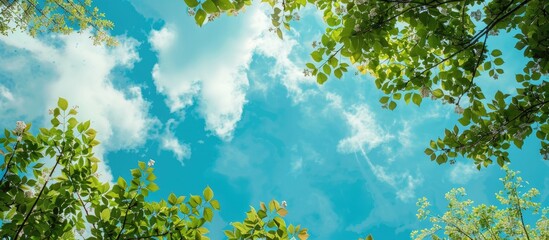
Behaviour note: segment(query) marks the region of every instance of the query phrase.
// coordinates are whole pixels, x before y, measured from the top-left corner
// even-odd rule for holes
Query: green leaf
[[[119,177],[117,181],[117,184],[123,189],[125,189],[127,186],[127,184],[125,180],[121,177]]]
[[[58,101],[58,107],[63,110],[66,110],[68,107],[68,102],[67,100],[63,98],[59,98]]]
[[[158,184],[157,186],[154,182],[150,182],[147,187],[147,189],[151,191],[151,192],[155,192],[155,191],[159,190]]]
[[[169,198],[168,196],[168,200],[169,204],[174,205],[178,204],[177,203],[177,198],[175,194],[174,193],[170,193]]]
[[[197,4],[199,4],[197,0],[184,0],[188,7],[193,8],[197,6],[199,5]]]
[[[438,98],[442,97],[444,95],[442,90],[440,89],[436,89],[432,91],[432,95]]]
[[[340,68],[338,68],[334,70],[334,74],[336,78],[337,77],[339,79],[341,79],[342,75],[342,72]]]
[[[311,63],[307,63],[306,66],[310,69],[316,69],[315,65]]]
[[[392,101],[391,101],[388,106],[388,107],[390,110],[394,110],[395,109],[397,105],[396,102]]]
[[[215,13],[219,11],[217,7],[214,2],[210,0],[207,0],[202,3],[202,7],[206,12],[212,14],[210,13]]]
[[[502,53],[500,50],[496,49],[492,51],[491,55],[495,57],[497,57],[503,54]]]
[[[138,161],[138,165],[141,170],[145,170],[146,169],[146,165],[145,162],[141,161]]]
[[[327,64],[326,63],[323,67],[323,70],[326,75],[330,75],[331,73],[331,67]]]
[[[135,178],[137,178],[141,177],[141,173],[139,169],[132,169],[131,171],[131,175]]]
[[[199,9],[196,13],[195,17],[196,23],[200,26],[202,26],[206,18],[206,14],[207,15],[205,11],[201,9]]]
[[[318,84],[322,84],[326,82],[328,78],[327,75],[326,75],[323,73],[318,73],[317,76],[317,82]]]
[[[212,200],[209,202],[213,209],[214,208],[216,210],[220,210],[220,205],[218,201],[216,200]]]
[[[110,215],[111,213],[109,208],[105,208],[100,214],[101,219],[104,221],[108,221],[110,219]]]
[[[203,195],[205,200],[208,201],[209,201],[213,198],[214,194],[212,190],[208,185],[203,191]]]
[[[497,58],[494,60],[494,64],[498,65],[498,66],[503,64],[504,62],[505,61],[501,58]]]
[[[412,97],[412,99],[413,103],[419,106],[420,106],[421,102],[422,102],[422,98],[421,95],[414,93]]]
[[[277,28],[276,32],[278,37],[281,39],[283,39],[283,35],[281,29],[279,28]]]
[[[311,53],[311,57],[312,57],[314,61],[319,62],[322,60],[322,54],[317,50],[318,51],[314,51]]]
[[[228,0],[218,0],[217,3],[217,5],[220,9],[225,11],[234,9],[234,5]]]
[[[204,208],[203,212],[203,216],[206,221],[211,222],[213,218],[213,212],[211,208]]]

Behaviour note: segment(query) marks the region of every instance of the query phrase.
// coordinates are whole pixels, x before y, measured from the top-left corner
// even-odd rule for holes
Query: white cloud
[[[191,150],[188,144],[182,144],[174,135],[173,130],[177,125],[174,119],[170,119],[166,124],[164,134],[160,136],[161,142],[161,149],[172,151],[178,161],[184,166],[183,160],[190,158],[191,154]]]
[[[344,153],[350,153],[359,151],[362,147],[366,147],[368,150],[376,147],[382,143],[387,141],[393,138],[393,136],[383,130],[377,122],[373,111],[366,105],[356,105],[349,111],[344,112],[345,119],[351,130],[352,135],[339,141],[338,146],[338,151]]]
[[[222,139],[230,141],[243,112],[243,108],[247,101],[246,96],[250,87],[248,72],[254,54],[262,55],[275,60],[269,75],[280,79],[294,100],[302,100],[309,92],[302,90],[300,86],[304,84],[315,86],[314,80],[303,77],[301,64],[297,65],[290,59],[290,55],[297,42],[287,35],[283,42],[272,32],[268,30],[271,25],[270,19],[263,10],[254,6],[237,18],[225,18],[221,21],[210,22],[196,32],[197,27],[192,18],[172,9],[186,9],[181,3],[149,3],[138,1],[133,1],[137,9],[149,16],[160,18],[167,24],[159,30],[154,30],[150,33],[149,40],[157,54],[159,59],[152,72],[153,78],[158,91],[166,97],[166,103],[172,112],[183,113],[187,107],[196,104],[200,115],[205,119],[207,129]]]
[[[0,105],[0,115],[10,117],[2,119],[3,125],[9,121],[22,120],[35,122],[36,126],[49,124],[49,118],[47,109],[55,106],[58,97],[64,97],[73,105],[78,105],[80,112],[77,118],[83,121],[90,119],[92,123],[92,127],[98,131],[97,137],[102,143],[96,152],[101,158],[106,151],[138,147],[145,142],[151,129],[155,124],[156,120],[149,117],[148,113],[149,103],[143,99],[140,87],[129,85],[126,89],[118,89],[113,86],[111,72],[115,68],[132,68],[134,62],[139,61],[137,50],[138,42],[129,38],[119,37],[120,46],[116,48],[109,48],[102,46],[93,46],[89,32],[85,32],[81,34],[73,34],[66,36],[54,36],[49,39],[36,39],[21,33],[13,33],[8,37],[0,36],[0,43],[6,48],[11,49],[18,54],[5,53],[0,62],[9,62],[13,59],[20,64],[14,65],[8,65],[0,64],[1,73],[0,77],[5,85],[0,89],[5,99],[14,99],[9,106]],[[105,172],[106,178],[110,177],[108,166],[99,166]]]
[[[459,162],[458,162],[452,166],[452,170],[450,170],[450,181],[456,184],[465,184],[478,174],[479,172],[474,164],[470,164]]]

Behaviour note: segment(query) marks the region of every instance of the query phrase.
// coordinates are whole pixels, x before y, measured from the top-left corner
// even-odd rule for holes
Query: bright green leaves
[[[206,12],[210,14],[218,12],[219,10],[215,4],[212,0],[207,0],[202,3],[202,7]],[[198,21],[197,22],[198,24]]]
[[[288,214],[288,210],[285,207],[285,201],[281,205],[277,200],[273,200],[268,203],[269,208],[261,201],[259,211],[252,207],[250,209],[246,214],[246,219],[242,222],[238,222],[232,223],[233,229],[230,231],[225,231],[225,235],[231,240],[236,239],[258,239],[262,238],[271,239],[297,239],[304,240],[309,237],[307,230],[299,225],[295,226],[291,224],[287,225],[283,218]]]
[[[199,5],[197,4],[199,4],[197,0],[184,0],[188,7],[193,8],[197,6]]]
[[[219,6],[220,9],[224,11],[227,11],[235,8],[235,6],[228,0],[217,0],[216,5]]]
[[[68,107],[68,102],[67,100],[63,98],[59,98],[58,101],[58,106],[61,110],[65,111]]]
[[[25,32],[34,37],[43,33],[52,33],[69,34],[75,32],[83,32],[90,27],[93,27],[92,36],[93,44],[105,44],[108,46],[117,46],[117,40],[109,35],[108,31],[114,27],[113,23],[105,18],[105,14],[99,10],[96,6],[92,5],[92,1],[58,1],[48,0],[39,2],[39,6],[37,6],[38,2],[26,2],[14,4],[12,3],[0,13],[0,34],[7,35],[20,30]],[[2,1],[2,7],[7,6],[8,2]]]
[[[444,95],[443,91],[440,89],[436,89],[431,92],[434,97],[439,98],[443,97]]]
[[[436,11],[426,3],[419,3],[414,6],[397,6],[390,2],[376,1],[356,5],[347,1],[330,3],[300,0],[284,2],[282,7],[273,0],[262,0],[272,8],[271,20],[273,25],[272,32],[282,38],[282,26],[289,29],[289,21],[299,19],[298,11],[308,3],[315,6],[322,14],[327,26],[320,38],[313,42],[312,63],[307,64],[303,75],[315,77],[318,84],[323,84],[333,75],[337,78],[342,78],[348,64],[354,64],[359,73],[371,75],[374,79],[376,87],[388,97],[379,99],[383,107],[391,110],[395,109],[401,97],[406,104],[413,103],[419,106],[427,96],[455,107],[455,113],[464,115],[457,121],[467,128],[455,139],[444,139],[445,145],[461,141],[469,142],[463,148],[449,147],[454,152],[459,152],[473,158],[477,165],[489,164],[491,157],[501,157],[503,162],[509,162],[501,151],[504,144],[512,142],[519,147],[526,137],[534,132],[529,128],[521,129],[520,122],[546,123],[549,116],[541,113],[546,107],[547,91],[535,91],[538,97],[522,93],[512,95],[518,102],[505,101],[493,103],[491,99],[486,99],[482,90],[477,84],[485,71],[493,79],[501,78],[504,73],[503,50],[494,48],[487,54],[491,41],[497,41],[497,34],[503,30],[519,30],[515,37],[517,41],[516,48],[524,52],[525,57],[532,59],[523,67],[524,74],[517,74],[515,79],[525,87],[530,86],[530,81],[541,81],[549,71],[549,59],[545,45],[541,43],[549,37],[549,31],[544,30],[549,24],[547,19],[539,19],[547,10],[547,6],[529,2],[528,6],[515,2],[510,6],[497,1],[488,3],[480,9],[474,1],[438,5]],[[200,6],[209,14],[237,11],[250,3],[231,2],[235,8],[229,10],[228,0],[219,1],[207,0]],[[500,128],[504,123],[513,131],[494,131],[486,126],[494,122]],[[469,146],[474,139],[483,142],[483,146]],[[447,162],[453,156],[446,158],[437,156],[438,162]],[[539,24],[530,24],[524,19],[538,19]],[[538,138],[545,139],[547,134],[537,131]],[[511,139],[510,133],[520,136],[516,141]],[[187,5],[198,8],[194,2],[186,1]],[[204,17],[195,16],[200,26]],[[523,110],[529,106],[536,106],[527,113]],[[517,116],[512,122],[503,123],[504,119],[512,119]],[[494,140],[488,137],[478,140],[478,136],[491,136]]]
[[[310,54],[314,61],[318,62],[322,61],[322,54],[320,50],[316,50],[318,51],[314,51]]]
[[[213,199],[214,194],[213,193],[212,189],[208,186],[203,190],[203,194],[204,198],[207,202]]]
[[[101,211],[100,216],[103,221],[109,221],[111,214],[111,213],[110,209],[106,208]]]
[[[504,62],[505,61],[501,58],[495,58],[494,60],[494,64],[498,66],[502,65]]]
[[[327,75],[323,73],[318,73],[317,78],[317,83],[321,84],[325,83],[328,79]]]
[[[419,199],[417,203],[418,208],[417,213],[418,219],[423,221],[428,220],[433,224],[431,228],[411,231],[411,239],[451,239],[456,238],[461,239],[470,236],[482,236],[487,239],[540,239],[549,234],[548,229],[543,227],[543,223],[547,221],[547,213],[549,209],[539,202],[533,201],[540,193],[537,189],[533,188],[527,191],[522,190],[525,184],[523,179],[517,176],[517,172],[512,171],[504,167],[506,173],[505,177],[501,179],[503,187],[499,192],[495,193],[496,198],[499,203],[496,205],[478,204],[469,199],[465,199],[467,194],[465,188],[455,188],[446,193],[445,197],[448,203],[447,211],[439,215],[434,215],[429,208],[430,204],[425,197]],[[524,225],[523,218],[531,219],[532,222],[538,218],[537,222],[531,225]],[[541,214],[527,215],[533,212],[542,212]],[[528,229],[526,234],[522,229]],[[437,236],[437,234],[445,234],[442,236]]]
[[[195,20],[199,26],[202,26],[205,20],[207,15],[205,11],[201,9],[200,9],[196,12],[195,16]]]

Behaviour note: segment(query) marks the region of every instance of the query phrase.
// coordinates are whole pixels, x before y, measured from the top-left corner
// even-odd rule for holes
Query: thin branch
[[[53,168],[45,182],[41,190],[38,195],[29,211],[26,215],[13,238],[15,240],[17,240],[26,222],[30,216],[36,206],[38,201],[43,193],[46,187],[54,172],[60,161],[63,156],[64,152],[60,152],[60,153],[57,158],[56,162]]]
[[[461,94],[456,103],[457,104],[459,104],[463,96],[470,90],[474,83],[474,79],[476,75],[477,71],[477,69],[479,66],[483,57],[484,52],[486,48],[486,45],[489,33],[486,33],[485,36],[483,43],[482,48],[479,55],[476,63],[473,69],[472,74],[471,80],[469,85],[465,91]]]
[[[122,235],[122,233],[124,229],[126,224],[127,218],[129,211],[133,206],[134,201],[137,197],[139,195],[138,192],[140,190],[137,190],[135,195],[131,200],[125,212],[124,218],[123,221],[120,232],[119,232],[117,237],[116,240],[119,240]]]
[[[10,165],[14,155],[16,154],[17,146],[18,148],[19,140],[15,145],[12,154],[11,152],[10,158],[9,158],[6,166],[6,170],[3,175],[1,179],[0,178],[0,183],[4,183],[3,182],[9,170]]]

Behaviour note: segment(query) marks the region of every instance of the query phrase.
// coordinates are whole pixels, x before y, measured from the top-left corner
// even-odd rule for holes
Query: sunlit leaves
[[[448,208],[444,214],[438,215],[432,214],[429,208],[430,204],[425,197],[419,199],[417,203],[418,209],[417,215],[420,220],[430,220],[433,227],[420,230],[414,230],[411,234],[412,239],[424,239],[428,238],[437,239],[445,239],[445,235],[451,239],[466,239],[470,236],[482,236],[487,239],[542,239],[549,235],[548,229],[543,227],[547,220],[548,208],[540,207],[540,203],[534,201],[534,197],[539,196],[539,191],[533,188],[525,192],[520,192],[524,185],[522,178],[518,177],[516,172],[510,170],[505,166],[506,176],[501,179],[504,188],[495,195],[500,204],[494,205],[479,204],[475,206],[473,201],[468,199],[462,199],[466,196],[466,192],[464,188],[453,189],[445,195]],[[532,225],[525,225],[523,219],[529,219],[533,220],[538,217],[537,223]],[[527,216],[525,215],[533,212],[534,216]]]
[[[29,132],[31,124],[26,124],[24,145],[10,144],[17,143],[13,134],[6,130],[4,138],[0,138],[0,143],[4,143],[2,151],[6,156],[5,160],[13,155],[13,161],[0,165],[13,173],[2,179],[3,191],[0,195],[0,213],[3,218],[11,221],[4,221],[0,229],[0,236],[19,236],[24,239],[31,239],[37,236],[49,236],[53,239],[65,239],[69,234],[88,231],[92,239],[134,239],[147,238],[155,234],[159,236],[175,234],[185,239],[207,239],[206,235],[209,231],[202,225],[213,220],[215,211],[220,209],[220,203],[213,198],[214,194],[211,188],[206,187],[203,192],[204,198],[198,195],[193,195],[186,201],[184,196],[169,195],[167,201],[151,202],[145,200],[150,192],[158,191],[159,187],[154,181],[156,177],[151,164],[139,161],[138,168],[130,170],[131,182],[119,176],[115,184],[99,181],[98,164],[100,160],[93,156],[93,147],[99,143],[95,138],[97,133],[90,125],[90,121],[80,122],[74,117],[77,113],[70,108],[66,99],[59,99],[57,108],[51,110],[53,127],[49,128],[40,128],[36,137]],[[53,168],[46,168],[43,159],[45,155],[57,161]]]
[[[201,26],[203,25],[207,15],[205,11],[201,9],[200,9],[196,12],[195,17],[195,19],[198,25]]]
[[[196,7],[199,4],[197,0],[184,0],[187,5],[192,8]]]
[[[546,76],[549,72],[549,60],[546,43],[549,36],[549,18],[542,18],[549,10],[549,6],[541,1],[489,1],[480,8],[477,1],[449,2],[433,5],[427,2],[401,3],[374,0],[363,4],[345,1],[327,2],[322,0],[302,1],[285,1],[281,7],[278,1],[264,0],[272,9],[272,32],[282,37],[281,26],[288,28],[295,15],[308,3],[320,11],[326,24],[326,30],[312,43],[311,62],[306,64],[305,76],[313,76],[319,84],[323,84],[333,76],[343,78],[349,63],[353,64],[359,73],[374,76],[375,86],[385,94],[379,101],[385,109],[394,110],[399,100],[419,106],[430,98],[454,106],[456,114],[462,115],[458,121],[465,129],[458,135],[445,136],[442,140],[443,147],[431,156],[440,163],[454,162],[456,154],[472,159],[477,166],[485,166],[497,159],[498,164],[509,162],[503,147],[510,143],[521,147],[525,138],[534,133],[542,141],[540,153],[544,154],[549,152],[546,135],[532,127],[546,123],[549,116],[547,112],[549,92],[533,81],[547,82]],[[504,31],[515,31],[516,47],[528,60],[523,69],[524,74],[516,74],[515,80],[523,86],[515,91],[511,91],[511,100],[500,101],[498,96],[485,96],[484,90],[477,83],[487,76],[493,79],[505,78],[505,50],[493,48],[493,42],[501,40],[499,34]],[[216,13],[232,13],[253,2],[247,1],[241,4],[234,2],[235,8],[228,10],[210,9]]]

